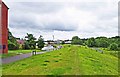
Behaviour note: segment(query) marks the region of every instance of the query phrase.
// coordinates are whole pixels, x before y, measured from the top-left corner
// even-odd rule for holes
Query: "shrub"
[[[63,40],[61,44],[65,44],[65,42]]]
[[[72,42],[71,43],[75,45],[82,45],[83,43],[83,41],[77,36],[73,36],[72,38]]]
[[[9,50],[13,50],[15,48],[15,44],[11,43],[12,44],[8,44],[8,48]]]
[[[25,49],[30,49],[30,48],[29,44],[26,40],[23,47]]]
[[[109,49],[112,50],[118,50],[118,45],[116,43],[112,43],[111,45],[110,43]]]
[[[19,45],[11,42],[12,41],[8,40],[8,49],[10,50],[14,50],[19,49]]]
[[[43,48],[45,43],[44,42],[44,38],[43,40],[42,36],[40,36],[37,42],[38,43],[37,47],[38,45],[38,48],[42,49]]]

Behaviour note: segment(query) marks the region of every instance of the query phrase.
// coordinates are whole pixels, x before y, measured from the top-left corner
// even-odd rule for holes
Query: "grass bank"
[[[50,52],[47,53],[34,56],[12,63],[4,65],[3,66],[3,75],[117,75],[118,73],[118,58],[112,55],[108,54],[102,54],[96,51],[89,48],[80,46],[67,45],[62,48],[62,49]]]
[[[8,50],[8,54],[2,54],[0,55],[3,59],[4,58],[10,57],[22,54],[29,53],[33,51],[34,50]],[[37,50],[35,51],[40,52],[42,50]]]

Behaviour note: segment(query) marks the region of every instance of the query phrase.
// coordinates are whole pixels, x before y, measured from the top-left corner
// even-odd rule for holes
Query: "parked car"
[[[54,50],[54,47],[51,45],[47,46],[46,46],[42,48],[43,51],[47,51]]]
[[[58,49],[61,49],[63,47],[61,46],[57,46]]]

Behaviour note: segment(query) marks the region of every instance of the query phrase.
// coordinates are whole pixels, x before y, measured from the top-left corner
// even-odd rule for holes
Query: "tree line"
[[[8,49],[10,50],[23,49],[36,49],[36,46],[40,49],[44,47],[44,40],[40,34],[40,36],[37,40],[33,35],[34,34],[28,34],[27,32],[27,35],[26,35],[24,40],[23,38],[24,44],[22,45],[17,42],[16,36],[15,38],[9,30],[8,33]]]
[[[111,50],[119,50],[120,44],[120,36],[110,37],[112,38],[102,37],[104,36],[100,37],[93,38],[95,37],[93,37],[85,39],[81,39],[77,36],[73,36],[72,39],[72,44],[77,45],[84,45],[85,47],[85,45],[89,47],[96,47],[109,48]]]
[[[93,38],[95,37],[81,39],[77,36],[73,36],[71,42],[72,45],[82,45],[90,47],[96,47],[109,48],[111,50],[120,50],[120,36],[110,37],[112,38],[102,37],[104,36],[100,37]],[[42,36],[40,35],[38,39],[36,39],[33,35],[33,34],[26,33],[28,34],[24,37],[26,38],[22,40],[24,40],[24,44],[22,45],[18,44],[16,37],[15,38],[9,30],[8,31],[8,48],[9,50],[22,49],[36,49],[36,45],[39,49],[42,49],[43,48],[45,43],[44,44],[44,40]],[[64,41],[62,41],[62,44],[64,44]]]

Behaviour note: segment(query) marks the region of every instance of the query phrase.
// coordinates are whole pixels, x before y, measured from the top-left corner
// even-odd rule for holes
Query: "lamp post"
[[[53,42],[54,40],[54,34],[53,36]]]

